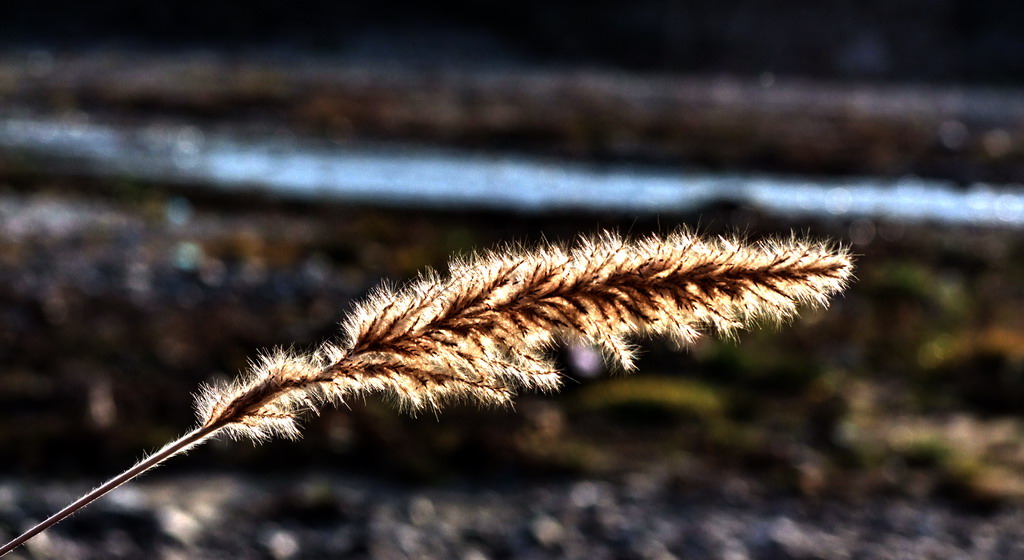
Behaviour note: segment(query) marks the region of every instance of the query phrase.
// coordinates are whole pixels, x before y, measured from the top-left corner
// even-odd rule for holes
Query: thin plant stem
[[[39,533],[60,522],[87,505],[123,484],[135,478],[150,469],[155,467],[165,460],[200,442],[218,430],[222,426],[208,426],[193,430],[141,461],[131,468],[116,476],[25,532],[0,548],[0,556],[4,556]]]

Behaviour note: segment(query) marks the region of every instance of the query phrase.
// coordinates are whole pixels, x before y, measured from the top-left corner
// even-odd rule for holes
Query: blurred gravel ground
[[[215,475],[159,476],[130,485],[31,542],[11,559],[277,559],[351,558],[402,559],[572,558],[577,559],[751,559],[890,560],[1013,559],[1024,555],[1024,509],[1012,508],[991,512],[966,512],[941,503],[872,497],[851,504],[768,495],[752,482],[733,478],[708,489],[680,488],[662,473],[635,473],[619,481],[581,480],[473,487],[459,486],[408,487],[322,472],[285,477]],[[8,536],[87,488],[81,485],[28,483],[10,479],[0,482],[0,537]]]

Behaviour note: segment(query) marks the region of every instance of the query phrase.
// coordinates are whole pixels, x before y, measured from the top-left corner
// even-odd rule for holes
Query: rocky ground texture
[[[329,473],[269,478],[223,474],[156,477],[122,489],[17,551],[11,559],[190,558],[284,559],[319,558],[429,559],[550,558],[667,560],[672,558],[743,559],[916,559],[1019,558],[1024,552],[1024,510],[1014,508],[985,512],[966,512],[940,503],[873,497],[856,503],[814,502],[768,495],[747,480],[730,480],[710,491],[676,487],[659,474],[635,473],[615,481],[584,479],[525,484],[408,486]],[[78,484],[25,484],[9,480],[0,483],[0,536],[10,536],[12,527],[22,528],[87,488]]]

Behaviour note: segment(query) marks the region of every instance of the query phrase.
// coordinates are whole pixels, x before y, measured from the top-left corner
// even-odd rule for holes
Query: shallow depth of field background
[[[527,2],[339,5],[263,2],[238,7],[54,1],[10,9],[0,20],[0,540],[5,540],[192,425],[191,394],[203,381],[233,376],[263,347],[312,345],[331,336],[347,308],[383,280],[400,283],[476,249],[557,240],[610,229],[636,236],[688,226],[708,235],[739,234],[749,239],[797,234],[833,239],[857,252],[857,281],[826,310],[807,310],[790,325],[745,331],[734,340],[705,339],[686,351],[646,339],[636,374],[608,372],[587,348],[558,347],[568,379],[558,395],[522,395],[514,411],[451,407],[412,419],[373,399],[311,417],[300,442],[216,442],[174,461],[59,526],[14,555],[23,558],[954,558],[1010,558],[1024,551],[1024,9],[1011,3],[827,1],[810,6],[654,1],[580,8]]]

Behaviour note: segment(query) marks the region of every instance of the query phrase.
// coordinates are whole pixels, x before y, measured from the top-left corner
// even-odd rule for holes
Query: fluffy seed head
[[[373,392],[389,395],[402,409],[436,409],[453,400],[473,401],[487,405],[508,405],[518,390],[556,391],[561,381],[547,350],[556,339],[576,340],[598,347],[610,361],[630,370],[635,352],[630,340],[638,336],[666,336],[684,346],[708,330],[726,335],[757,320],[781,321],[792,317],[801,303],[825,305],[829,297],[845,288],[853,268],[846,249],[790,238],[747,244],[735,239],[703,239],[685,230],[663,237],[654,236],[632,242],[611,233],[581,240],[571,248],[551,243],[532,250],[504,249],[452,262],[445,277],[429,271],[402,289],[382,288],[358,305],[343,323],[341,342],[328,342],[310,354],[279,351],[263,356],[241,379],[227,385],[203,387],[196,403],[202,427],[218,426],[234,436],[264,439],[272,436],[297,437],[299,413]]]

